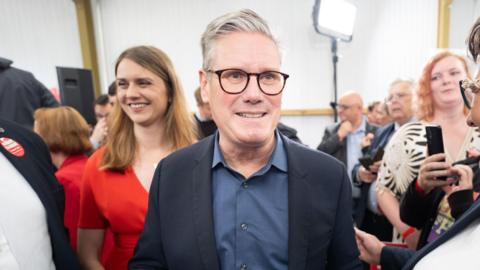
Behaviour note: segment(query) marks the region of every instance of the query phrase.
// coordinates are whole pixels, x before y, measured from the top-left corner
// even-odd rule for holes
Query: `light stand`
[[[333,102],[330,102],[330,106],[331,106],[334,112],[334,122],[337,122],[338,117],[337,106],[337,92],[338,94],[337,87],[337,66],[338,60],[337,47],[338,39],[333,37],[331,37],[331,51],[332,55],[333,71],[333,83],[334,89],[333,87],[334,93],[334,98]]]
[[[329,37],[331,41],[331,48],[333,68],[333,88],[334,100],[330,104],[334,112],[334,121],[337,122],[338,115],[337,110],[337,97],[338,93],[337,84],[337,65],[339,57],[338,54],[338,41],[351,42],[353,35],[353,29],[356,12],[356,7],[352,4],[343,0],[316,0],[314,5],[312,14],[314,27],[317,33]]]

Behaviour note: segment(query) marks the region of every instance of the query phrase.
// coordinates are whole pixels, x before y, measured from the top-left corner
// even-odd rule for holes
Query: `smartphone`
[[[374,164],[376,162],[382,160],[384,153],[384,148],[381,146],[379,146],[376,151],[373,157],[372,158]]]
[[[433,125],[431,126],[426,126],[427,147],[428,155],[432,155],[440,153],[444,153],[444,148],[443,141],[442,130],[440,126]],[[447,176],[442,176],[444,177],[437,177],[437,180],[446,180]]]
[[[367,155],[358,159],[360,164],[366,169],[369,170],[369,166],[373,164],[374,163],[371,157]]]

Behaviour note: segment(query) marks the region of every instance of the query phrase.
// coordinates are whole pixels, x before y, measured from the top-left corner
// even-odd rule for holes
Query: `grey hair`
[[[203,62],[202,66],[204,70],[208,70],[211,66],[211,62],[213,57],[213,50],[215,45],[215,41],[221,37],[236,32],[244,32],[259,33],[264,35],[272,40],[279,49],[277,40],[273,36],[266,21],[253,11],[249,9],[243,9],[241,10],[225,14],[213,20],[207,27],[201,38],[201,45],[203,58]]]
[[[413,79],[407,78],[398,78],[396,79],[390,83],[389,88],[391,88],[396,85],[402,83],[409,84],[413,92],[413,88],[415,87],[415,81]]]

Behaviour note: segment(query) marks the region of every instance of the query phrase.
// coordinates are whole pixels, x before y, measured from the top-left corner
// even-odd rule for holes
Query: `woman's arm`
[[[398,200],[393,196],[394,195],[381,187],[377,192],[377,198],[379,206],[382,211],[387,218],[394,227],[401,233],[406,232],[411,227],[401,221],[399,211],[400,211],[399,204]],[[409,248],[415,249],[416,247],[419,235],[419,231],[415,231],[415,232],[408,235],[405,240]]]
[[[77,249],[78,255],[82,268],[86,270],[105,270],[100,261],[100,254],[102,249],[105,230],[103,229],[78,229],[78,240]]]

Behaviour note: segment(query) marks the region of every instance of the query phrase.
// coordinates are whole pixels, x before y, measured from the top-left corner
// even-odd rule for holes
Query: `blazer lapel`
[[[415,253],[414,257],[412,257],[402,269],[413,269],[413,268],[417,262],[430,252],[456,235],[462,231],[466,227],[471,224],[472,221],[480,217],[480,200],[477,200],[470,209],[465,212],[460,219],[455,222],[454,226],[447,231],[437,239]]]
[[[197,165],[192,173],[193,179],[193,216],[195,232],[197,239],[199,249],[204,265],[204,269],[211,270],[219,270],[218,257],[215,240],[213,221],[213,212],[211,170],[213,151],[214,136],[211,136],[204,144],[204,149],[199,156],[198,154]]]
[[[296,158],[300,155],[296,155],[294,146],[283,136],[282,136],[287,154],[288,166],[288,199],[289,219],[288,260],[288,270],[298,270],[305,269],[306,265],[306,259],[307,255],[309,226],[311,207],[304,195],[308,193],[308,185],[306,181],[307,173],[303,168],[302,163]]]

